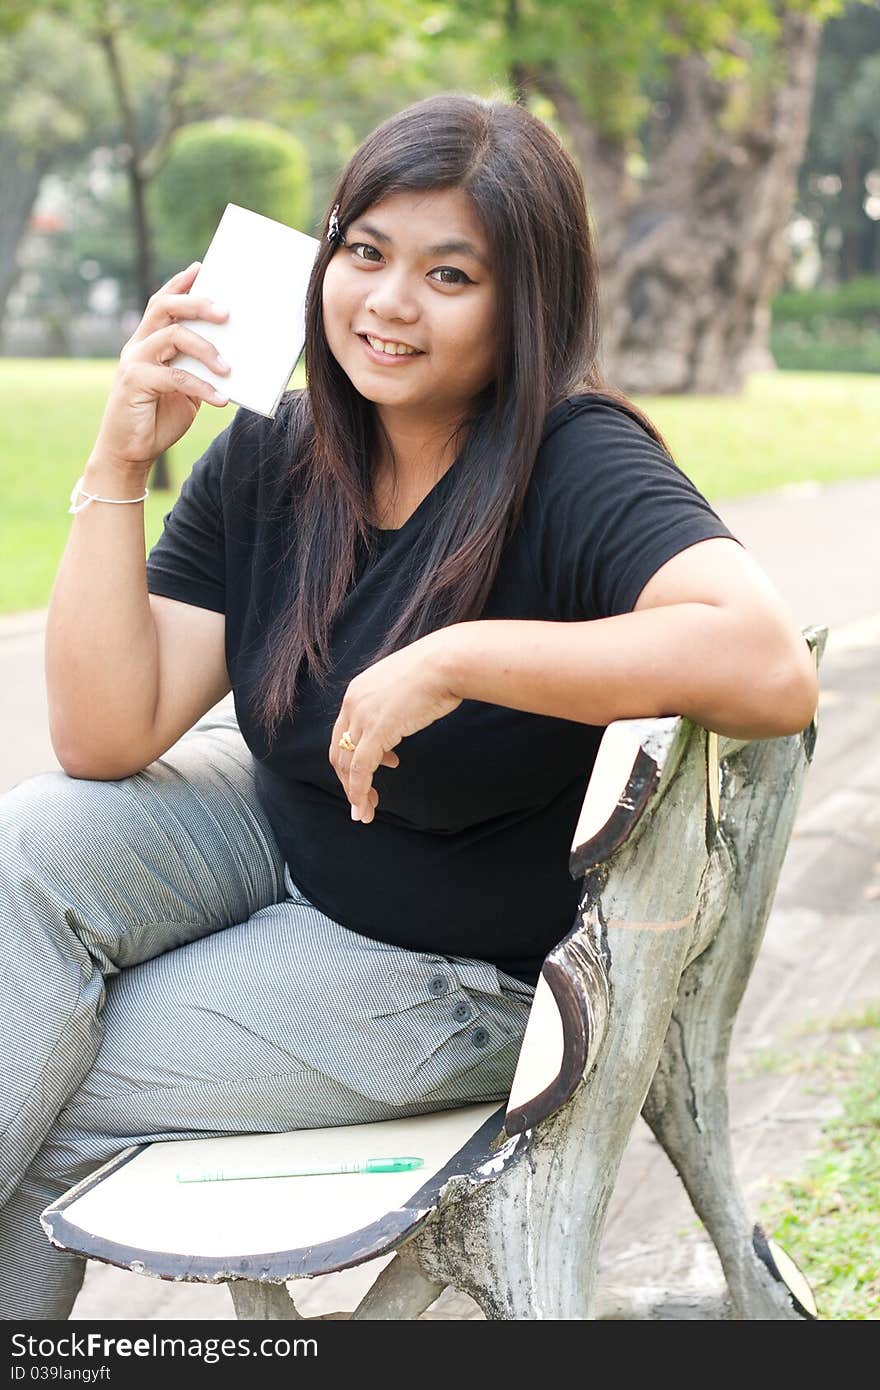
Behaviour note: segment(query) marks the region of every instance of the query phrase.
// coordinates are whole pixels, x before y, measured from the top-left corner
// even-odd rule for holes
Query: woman
[[[66,1318],[81,1283],[84,1261],[49,1247],[38,1215],[57,1195],[131,1142],[368,1121],[507,1096],[542,959],[573,925],[580,886],[567,872],[570,842],[603,726],[615,718],[682,713],[720,732],[756,738],[801,730],[816,707],[816,679],[799,631],[767,578],[667,453],[655,428],[597,375],[597,284],[581,178],[553,132],[521,107],[448,93],[408,107],[368,136],[341,176],[311,282],[307,312],[308,389],[289,393],[274,421],[240,410],[193,468],[145,566],[141,506],[151,461],[185,433],[203,402],[226,403],[205,383],[167,364],[180,349],[223,371],[212,345],[178,319],[223,320],[223,310],[187,296],[196,266],[177,275],[153,297],[121,357],[51,597],[46,652],[51,734],[63,771],[28,779],[2,798],[6,1055],[18,1059],[6,1082],[0,1225],[0,1297],[5,1317]],[[231,688],[238,720],[202,718]]]

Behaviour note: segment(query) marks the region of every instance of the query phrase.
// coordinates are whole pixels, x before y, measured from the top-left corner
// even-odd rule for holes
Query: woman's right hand
[[[215,392],[212,386],[178,367],[166,365],[179,352],[185,352],[220,374],[229,370],[213,345],[191,328],[178,321],[182,318],[222,322],[228,314],[207,299],[187,294],[201,265],[197,262],[171,278],[150,298],[138,327],[122,349],[93,452],[129,468],[141,464],[147,471],[158,456],[182,437],[190,427],[203,400],[220,407],[229,400]]]

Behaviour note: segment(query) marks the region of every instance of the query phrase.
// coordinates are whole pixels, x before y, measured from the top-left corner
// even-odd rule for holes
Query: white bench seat
[[[54,1245],[152,1277],[218,1282],[237,1277],[275,1281],[325,1274],[370,1260],[393,1250],[437,1209],[444,1186],[454,1177],[479,1176],[479,1167],[494,1160],[490,1145],[502,1129],[506,1106],[496,1102],[373,1123],[265,1134],[153,1143],[129,1148],[73,1188],[43,1214],[42,1222]],[[177,1172],[298,1168],[396,1155],[423,1157],[424,1167],[398,1173],[343,1174],[199,1182],[178,1182]]]

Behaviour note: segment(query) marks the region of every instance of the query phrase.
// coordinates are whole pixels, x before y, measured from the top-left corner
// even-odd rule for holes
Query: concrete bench
[[[728,1122],[726,1067],[731,1032],[763,935],[817,734],[816,718],[799,735],[751,741],[720,737],[681,717],[615,721],[603,736],[573,840],[569,868],[583,889],[576,924],[544,961],[508,1102],[478,1105],[375,1124],[153,1144],[128,1148],[45,1210],[42,1223],[55,1245],[155,1278],[227,1283],[239,1319],[299,1319],[284,1281],[326,1274],[395,1253],[351,1315],[354,1319],[417,1319],[448,1285],[472,1295],[489,1319],[797,1319],[817,1316],[809,1284],[783,1250],[749,1219],[737,1181]],[[625,1145],[640,1111],[667,1153],[719,1253],[726,1288],[642,1290],[597,1287],[596,1268],[604,1217]],[[176,1172],[195,1163],[205,1170],[272,1170],[363,1158],[376,1154],[416,1155],[424,1166],[407,1172],[182,1183]],[[803,629],[818,668],[827,638],[826,627]]]

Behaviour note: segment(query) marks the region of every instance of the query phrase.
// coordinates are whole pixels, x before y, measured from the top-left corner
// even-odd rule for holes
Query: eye
[[[359,249],[374,251],[381,257],[377,250],[377,248],[371,245],[362,243],[351,243],[349,248],[353,255],[355,251]],[[366,259],[362,257],[355,257],[358,259]]]
[[[447,285],[468,284],[474,283],[463,271],[458,268],[446,266],[436,268],[429,273],[434,274],[449,274],[461,278],[453,280],[442,280],[435,282]],[[359,250],[375,252],[378,260],[368,257],[358,255],[354,258],[370,264],[377,264],[381,258],[381,254],[375,246],[367,243],[349,243],[349,249],[353,255]]]
[[[464,272],[457,268],[449,267],[440,267],[430,273],[448,273],[462,277],[458,280],[446,280],[439,282],[445,284],[459,284],[474,283],[470,279]]]

